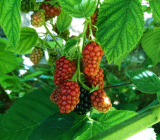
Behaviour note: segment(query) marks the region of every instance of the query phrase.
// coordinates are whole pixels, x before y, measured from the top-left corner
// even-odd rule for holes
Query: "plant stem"
[[[120,85],[119,85],[107,87],[105,87],[102,89],[109,88],[114,88],[122,86],[131,85],[133,83],[128,83]]]
[[[89,91],[90,91],[90,88],[84,84],[81,80],[81,75],[80,68],[80,64],[82,52],[82,49],[85,36],[87,26],[87,22],[84,23],[84,27],[83,31],[82,36],[78,50],[79,50],[78,55],[78,80],[80,84],[81,84],[83,88]]]
[[[59,47],[60,49],[61,47],[61,50],[65,51],[63,49],[58,42],[55,37],[49,30],[46,25],[45,23],[44,26],[46,30],[48,33],[56,43]]]
[[[43,41],[47,47],[50,48],[52,47],[46,42],[48,41],[45,41],[40,38],[38,38],[40,43],[43,44]]]
[[[102,132],[97,135],[94,136],[89,139],[90,140],[120,140],[124,140],[141,131],[159,122],[160,120],[160,104],[157,105],[152,107],[151,107],[145,111],[123,122],[118,124],[113,127]]]
[[[91,38],[91,40],[94,40],[94,38],[91,26],[92,26],[91,22],[91,18],[89,18],[89,27],[90,35],[89,35]]]

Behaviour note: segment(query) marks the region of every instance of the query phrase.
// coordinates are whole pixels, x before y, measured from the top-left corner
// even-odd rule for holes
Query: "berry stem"
[[[45,41],[40,38],[38,38],[39,41],[42,45],[44,41],[45,46],[47,46],[49,48],[53,48],[46,42],[48,41]]]
[[[91,140],[122,140],[126,139],[139,132],[159,122],[160,120],[160,104],[156,105],[147,109],[147,110],[132,117],[116,125],[115,126],[108,129],[88,139]]]
[[[83,88],[89,91],[90,91],[90,88],[84,84],[81,80],[81,76],[80,67],[80,63],[82,55],[82,51],[84,40],[87,27],[88,22],[87,24],[87,22],[84,23],[84,27],[83,31],[82,36],[78,50],[79,50],[78,57],[78,80],[80,84],[81,84]]]
[[[92,26],[91,22],[91,18],[89,18],[89,27],[90,35],[89,35],[91,38],[91,40],[94,40],[94,38],[91,26]]]
[[[56,43],[63,52],[64,52],[64,50],[60,45],[53,34],[50,32],[46,25],[46,24],[45,22],[44,26],[46,30],[48,33]]]
[[[131,85],[132,83],[133,82],[129,83],[128,83],[120,85],[112,86],[108,87],[104,87],[103,89],[108,88],[113,88],[122,86]]]

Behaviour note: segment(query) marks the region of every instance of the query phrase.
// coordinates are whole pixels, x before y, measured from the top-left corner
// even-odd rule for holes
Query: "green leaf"
[[[77,48],[78,50],[78,45],[77,47],[78,43],[77,40],[73,39],[72,39],[68,41],[67,41],[65,45],[65,50],[63,51],[67,52],[68,55],[73,58],[74,57],[76,57],[78,53]]]
[[[9,41],[3,38],[0,38],[0,42],[1,42],[5,44],[9,43],[7,42]]]
[[[14,54],[14,53],[7,51],[5,51],[5,47],[6,45],[4,43],[0,42],[0,73],[6,73],[10,72],[15,69],[17,69],[15,68],[19,65],[17,59],[17,58]]]
[[[70,25],[72,21],[72,17],[68,15],[68,14],[63,11],[63,9],[62,9],[60,14],[57,19],[57,26],[58,30],[62,32],[66,30]]]
[[[33,46],[37,43],[38,37],[38,35],[35,29],[28,27],[23,27],[22,26],[21,31],[20,39],[17,45],[15,46],[17,47],[14,47],[9,43],[6,49],[7,50],[12,51],[18,54],[23,54],[31,50]]]
[[[98,134],[103,131],[109,129],[109,128],[114,126],[115,125],[120,123],[127,119],[132,117],[136,115],[136,113],[131,111],[113,110],[115,111],[110,111],[106,113],[97,113],[99,114],[94,113],[94,115],[92,115],[93,120],[87,122],[79,131],[79,132],[76,133],[74,137],[74,140],[85,140],[96,135],[97,134]]]
[[[130,52],[135,47],[137,43],[140,39],[142,35],[144,27],[144,20],[142,8],[140,3],[139,0],[105,0],[100,8],[99,13],[97,25],[98,29],[96,37],[97,39],[100,43],[102,47],[109,62],[110,63],[119,57],[127,52]]]
[[[53,104],[49,99],[49,97],[52,91],[46,90],[41,89],[25,95],[25,96],[17,100],[10,108],[4,118],[1,125],[2,129],[1,128],[0,132],[3,131],[3,138],[0,140],[28,140],[28,137],[37,126],[39,126],[42,121],[47,117],[52,114],[59,112],[58,109],[57,105]]]
[[[96,8],[96,0],[77,0],[79,1],[75,0],[59,0],[61,6],[63,10],[71,16],[77,18],[84,18],[84,17],[86,18],[91,16],[94,12]]]
[[[82,126],[86,120],[89,120],[84,116],[79,116],[72,112],[73,113],[65,114],[60,114],[62,113],[55,114],[49,117],[43,121],[39,127],[37,127],[29,138],[28,140],[40,140],[38,139],[45,140],[50,140],[54,138],[54,140],[71,140],[73,136]]]
[[[27,79],[35,77],[40,75],[45,72],[41,71],[38,71],[36,72],[31,74],[24,77],[24,79]]]
[[[114,61],[114,64],[118,66],[119,68],[120,71],[122,61],[124,60],[124,57],[125,59],[128,54],[128,52],[127,52],[121,56]]]
[[[160,91],[160,81],[158,77],[153,73],[150,71],[142,69],[138,70],[129,72],[128,73],[133,83],[137,88],[139,90],[146,93],[156,93]]]
[[[1,0],[0,5],[1,5],[0,10],[0,24],[4,31],[4,32],[9,40],[12,46],[15,47],[17,44],[20,37],[18,36],[20,36],[21,20],[20,10],[21,0]]]
[[[152,1],[149,1],[149,4],[151,8],[152,9],[154,14],[156,15],[159,20],[160,20],[160,0],[156,0]]]
[[[141,42],[143,49],[148,56],[150,59],[151,57],[152,63],[153,61],[154,67],[159,61],[160,63],[160,56],[159,58],[160,54],[160,38],[159,40],[160,32],[160,28],[157,28],[152,31],[148,33],[144,34],[144,36],[142,38]]]

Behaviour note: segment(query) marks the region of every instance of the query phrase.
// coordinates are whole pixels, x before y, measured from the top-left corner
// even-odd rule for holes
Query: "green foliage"
[[[65,45],[65,52],[67,52],[68,56],[73,57],[73,58],[77,56],[78,54],[77,50],[78,52],[78,44],[77,40],[73,39],[72,39],[68,41],[67,41]]]
[[[134,48],[141,37],[143,32],[144,24],[144,20],[142,8],[140,3],[139,0],[113,0],[105,0],[100,8],[97,25],[98,29],[96,39],[100,42],[102,47],[109,62],[110,63],[119,57],[127,52],[129,52]]]
[[[58,30],[62,32],[66,30],[70,25],[72,21],[72,17],[70,16],[62,10],[61,11],[61,12],[57,19],[57,26]]]
[[[133,83],[137,88],[139,90],[146,93],[156,93],[160,91],[160,81],[158,77],[153,73],[150,71],[141,69],[139,70],[128,72],[128,73]]]
[[[159,20],[160,20],[160,0],[151,0],[153,1],[149,1],[149,4],[151,8],[152,9],[154,14],[156,15]]]
[[[160,63],[160,56],[159,58],[160,52],[160,44],[159,46],[160,42],[159,40],[160,32],[160,28],[157,28],[152,31],[145,34],[144,35],[142,38],[141,42],[143,49],[147,55],[151,58],[154,65],[155,66],[159,61]]]
[[[81,18],[85,17],[85,18],[89,17],[94,13],[96,6],[96,0],[77,0],[79,1],[75,0],[59,0],[61,6],[63,10],[71,16],[77,18]]]
[[[24,79],[27,79],[35,77],[40,75],[44,73],[43,71],[37,71],[24,77]]]
[[[29,138],[29,140],[42,139],[40,140],[52,139],[54,136],[54,140],[61,140],[61,139],[65,140],[72,139],[74,134],[82,127],[84,123],[87,119],[86,116],[79,116],[74,113],[64,114],[58,113],[49,117],[42,122],[40,126],[35,129],[32,134]]]
[[[6,50],[12,51],[17,53],[18,54],[22,54],[26,53],[31,50],[32,47],[36,44],[38,39],[38,35],[35,29],[28,27],[22,27],[21,30],[20,39],[17,45],[16,46],[16,47],[13,46],[9,43],[7,46]]]
[[[20,33],[21,21],[20,8],[21,0],[1,0],[0,5],[1,5],[0,8],[0,24],[4,31],[12,46],[15,47],[17,45],[19,38]]]
[[[20,99],[17,100],[8,111],[3,120],[1,126],[2,127],[0,131],[3,132],[3,135],[0,135],[0,139],[3,140],[16,140],[20,139],[27,140],[29,135],[30,135],[35,128],[47,117],[50,115],[55,113],[59,111],[58,110],[57,106],[50,102],[49,97],[49,96],[52,91],[46,90],[41,90],[43,89],[32,92],[26,95]]]
[[[5,51],[6,44],[5,44],[1,42],[0,43],[0,72],[3,73],[7,73],[12,71],[12,70],[16,69],[16,68],[18,65],[17,57],[14,55],[14,53],[7,51]]]

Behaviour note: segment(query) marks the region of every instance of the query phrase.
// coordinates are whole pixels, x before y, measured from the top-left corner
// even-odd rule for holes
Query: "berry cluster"
[[[54,75],[54,83],[55,85],[59,85],[68,79],[71,79],[76,70],[75,62],[73,61],[71,61],[65,58],[65,56],[63,56],[59,58],[56,62],[56,69]]]
[[[45,10],[44,15],[45,15],[45,19],[46,21],[55,17],[55,16],[59,16],[60,12],[61,12],[61,8],[59,6],[58,8],[54,6],[50,5],[52,4],[46,3],[42,3],[40,6],[40,8]]]
[[[104,90],[100,89],[98,90],[93,92],[90,96],[91,100],[91,104],[92,106],[93,107],[99,111],[105,113],[110,109],[112,105],[111,102],[111,101],[107,95],[106,97],[106,92]]]
[[[35,47],[30,55],[30,59],[34,64],[38,64],[41,59],[42,59],[43,55],[43,49],[36,47]]]
[[[26,13],[27,13],[33,8],[33,4],[29,1],[31,0],[22,0],[21,3],[21,12]]]
[[[91,101],[89,91],[85,90],[80,84],[80,98],[79,96],[80,101],[78,105],[75,107],[74,112],[75,112],[80,115],[82,115],[87,114],[90,110],[91,112]]]
[[[42,27],[40,26],[44,25],[45,21],[45,17],[43,12],[39,11],[35,11],[31,16],[31,25],[35,27]]]
[[[103,89],[104,87],[104,83],[103,79],[104,75],[103,73],[103,69],[99,68],[99,69],[98,73],[94,76],[86,75],[85,73],[85,78],[87,81],[87,85],[90,87],[92,87],[92,85],[96,87],[98,85],[99,85],[99,89]]]
[[[58,96],[60,93],[60,87],[56,87],[56,88],[52,93],[50,96],[51,103],[52,102],[56,104],[58,104]]]
[[[104,53],[104,52],[101,47],[100,45],[99,45],[95,42],[91,42],[91,43],[86,45],[83,50],[82,53],[83,57],[82,61],[83,60],[84,71],[85,74],[93,76],[97,75],[97,74],[99,70],[101,60]]]
[[[96,26],[98,15],[98,11],[99,11],[97,8],[91,17],[91,21],[92,25],[95,25]],[[94,37],[96,37],[96,27],[92,26],[91,25],[92,32]],[[86,34],[87,38],[89,38],[90,31],[89,30],[89,24],[87,27]]]

